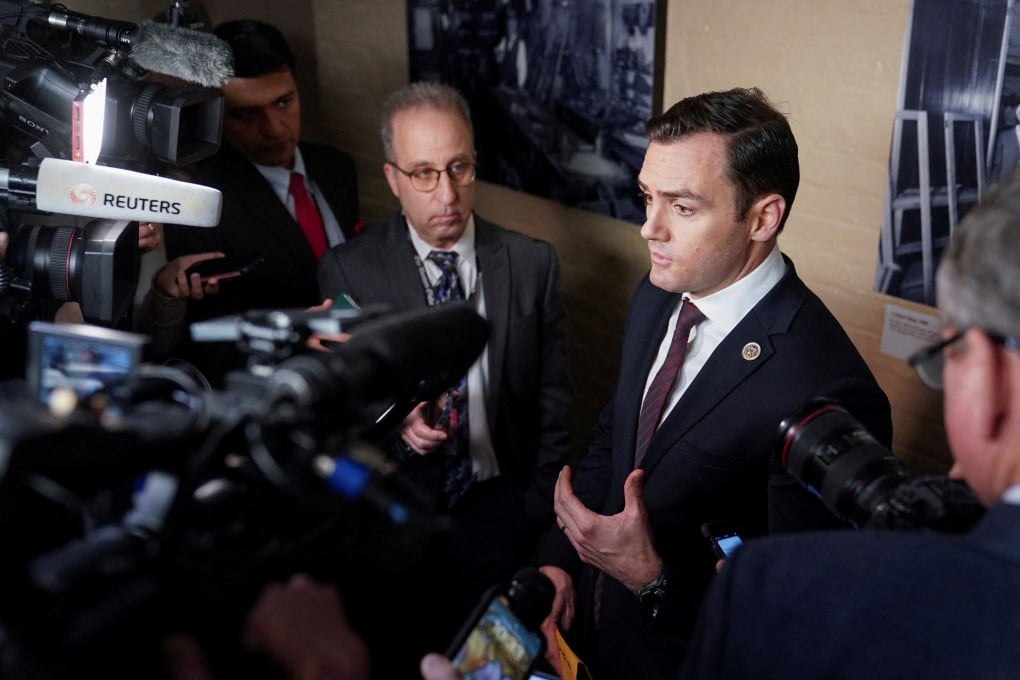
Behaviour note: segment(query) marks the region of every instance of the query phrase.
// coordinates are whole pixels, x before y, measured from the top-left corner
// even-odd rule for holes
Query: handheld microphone
[[[11,169],[0,168],[0,192],[6,192],[9,203],[45,212],[109,219],[158,221],[212,228],[218,224],[222,205],[221,191],[209,187],[122,169],[45,157],[38,167],[24,166]]]
[[[47,17],[48,24],[55,28],[64,29],[115,48],[130,49],[131,59],[143,69],[179,78],[208,87],[219,87],[233,75],[232,54],[229,45],[214,34],[147,20],[140,25],[74,13],[60,7],[51,10]]]

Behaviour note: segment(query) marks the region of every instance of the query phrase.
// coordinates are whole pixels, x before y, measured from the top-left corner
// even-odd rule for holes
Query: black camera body
[[[38,342],[41,376],[36,393],[0,403],[0,539],[6,547],[0,565],[0,678],[147,677],[159,661],[158,642],[170,632],[185,632],[198,640],[229,677],[262,677],[239,663],[239,634],[246,613],[265,584],[302,571],[342,587],[367,572],[393,568],[390,560],[416,559],[446,523],[416,484],[398,475],[395,464],[377,447],[393,432],[380,432],[375,404],[393,402],[395,411],[433,397],[464,374],[485,345],[489,325],[464,303],[388,315],[351,311],[252,313],[246,324],[291,325],[292,354],[272,365],[265,356],[216,391],[202,384],[201,377],[180,367],[140,365],[126,377],[118,372],[98,391],[84,390],[84,379],[120,364],[129,333],[39,324],[35,328],[60,334],[57,343]],[[311,326],[339,317],[354,336],[334,353],[305,350],[302,341]],[[63,415],[34,400],[54,399],[56,387],[83,394],[79,407]],[[336,462],[324,471],[322,460]]]
[[[129,23],[69,13],[63,6],[17,0],[0,0],[0,118],[5,128],[0,175],[0,230],[9,232],[11,239],[6,257],[0,264],[0,316],[20,324],[38,317],[49,302],[80,302],[86,322],[114,326],[125,316],[134,296],[138,270],[137,223],[125,220],[96,220],[86,224],[57,215],[58,223],[41,215],[34,202],[37,172],[46,159],[87,162],[138,172],[153,173],[159,165],[184,166],[212,155],[219,148],[224,98],[219,90],[194,84],[168,85],[166,79],[153,80],[133,59],[134,50],[166,51],[167,68],[174,69],[175,51],[187,52],[187,42],[166,28],[165,35]],[[60,190],[70,190],[73,207],[105,201],[87,181]],[[154,188],[148,198],[158,202],[159,190]],[[88,152],[90,141],[98,154],[93,159]],[[186,68],[188,59],[179,57],[177,66]],[[101,132],[102,144],[92,140]]]
[[[897,457],[879,442],[844,408],[835,401],[827,398],[816,398],[808,401],[780,424],[778,435],[777,451],[784,466],[791,475],[820,498],[829,510],[857,528],[906,529],[926,529],[954,532],[968,530],[984,514],[984,508],[966,485],[943,476],[912,476]]]

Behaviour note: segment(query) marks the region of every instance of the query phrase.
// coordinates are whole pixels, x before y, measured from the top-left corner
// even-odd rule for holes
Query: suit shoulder
[[[339,162],[353,166],[354,162],[352,156],[339,148],[314,142],[301,141],[299,145],[303,155],[315,162],[324,162],[335,163]]]
[[[478,240],[491,238],[500,241],[512,249],[528,250],[534,253],[546,252],[555,256],[555,250],[549,242],[487,221],[476,217],[476,228],[478,232]]]
[[[356,238],[350,239],[332,248],[331,251],[342,261],[351,258],[362,258],[373,252],[381,251],[386,249],[392,227],[392,219],[372,224],[366,227]]]

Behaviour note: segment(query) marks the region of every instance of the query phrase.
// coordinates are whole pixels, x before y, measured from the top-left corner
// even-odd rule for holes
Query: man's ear
[[[399,186],[398,182],[399,178],[397,174],[398,170],[389,163],[384,163],[383,166],[384,174],[387,180],[387,182],[394,196],[399,199]]]
[[[1006,350],[991,340],[983,330],[972,328],[964,335],[966,357],[961,357],[966,363],[966,398],[971,402],[971,415],[976,432],[987,442],[999,441],[1014,405],[1010,402],[1018,396],[1014,382],[1020,379],[1020,369],[1006,365],[1010,360]]]
[[[772,193],[761,197],[751,206],[750,213],[753,218],[753,222],[750,236],[752,241],[765,242],[772,240],[778,235],[779,229],[786,211],[786,201],[780,194]]]

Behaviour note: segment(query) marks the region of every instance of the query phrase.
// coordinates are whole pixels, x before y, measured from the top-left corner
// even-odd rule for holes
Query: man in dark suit
[[[944,415],[948,437],[955,463],[949,476],[965,480],[989,511],[967,535],[870,531],[806,534],[751,542],[729,558],[706,596],[685,676],[700,678],[790,677],[893,678],[1015,678],[1020,667],[1020,464],[1020,308],[1015,285],[1020,259],[1020,174],[1013,174],[966,216],[945,253],[938,273],[938,304],[943,317],[943,341],[916,354],[910,361],[930,386],[944,384]]]
[[[191,181],[221,189],[224,200],[220,225],[210,230],[176,226],[166,228],[167,257],[172,267],[177,257],[204,252],[219,252],[227,255],[260,254],[263,262],[239,278],[220,282],[218,293],[188,302],[188,322],[256,309],[306,307],[320,302],[315,271],[323,250],[355,236],[358,222],[358,197],[354,164],[349,155],[333,148],[300,141],[300,98],[293,72],[295,60],[288,43],[276,28],[258,21],[243,20],[222,23],[213,31],[232,47],[235,76],[224,85],[225,105],[223,133],[225,143],[217,155],[196,167]],[[302,199],[310,197],[320,221],[311,227],[299,223]]]
[[[773,451],[779,424],[808,398],[825,395],[839,400],[885,443],[892,437],[888,400],[838,322],[796,275],[793,263],[778,251],[777,237],[787,219],[799,181],[797,145],[785,117],[773,108],[759,90],[736,90],[703,94],[683,100],[648,123],[649,146],[637,181],[648,208],[641,234],[649,244],[651,269],[633,297],[624,331],[620,375],[614,395],[598,421],[589,451],[574,473],[564,468],[555,489],[558,531],[553,531],[539,558],[542,569],[558,587],[551,619],[572,627],[572,639],[598,678],[667,678],[679,668],[703,593],[714,571],[714,559],[698,529],[704,522],[726,520],[747,536],[835,525],[835,517],[786,473]],[[679,364],[671,358],[686,349],[686,358]]]
[[[402,211],[353,240],[329,250],[318,267],[322,296],[331,298],[346,293],[362,306],[384,304],[394,311],[423,308],[448,298],[450,276],[456,279],[457,296],[470,301],[492,326],[488,344],[466,376],[466,381],[434,404],[420,404],[405,419],[398,439],[403,469],[434,497],[438,508],[452,517],[454,527],[431,582],[424,578],[420,590],[431,589],[444,599],[442,609],[429,612],[429,625],[413,633],[419,638],[437,634],[444,647],[484,587],[507,579],[532,556],[538,534],[552,518],[552,486],[568,454],[569,390],[564,311],[558,289],[559,268],[552,246],[494,225],[474,214],[475,151],[469,110],[462,96],[450,87],[434,83],[416,83],[392,93],[382,111],[386,179]]]

